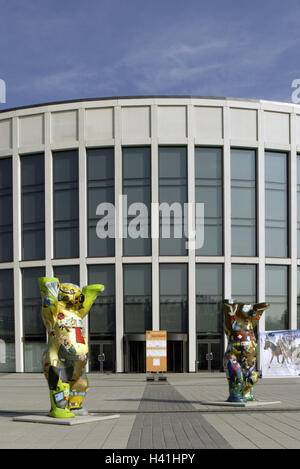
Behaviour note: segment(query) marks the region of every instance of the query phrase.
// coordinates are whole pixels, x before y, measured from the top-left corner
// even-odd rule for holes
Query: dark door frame
[[[197,338],[196,342],[197,344],[197,355],[196,372],[200,372],[205,370],[199,370],[198,365],[199,361],[198,350],[198,344],[206,344],[208,345],[207,354],[207,370],[204,371],[212,372],[211,364],[212,358],[210,355],[211,353],[212,355],[211,344],[219,344],[220,346],[220,357],[219,355],[220,363],[220,369],[221,371],[222,357],[222,340],[217,338]]]
[[[99,340],[90,340],[89,344],[92,345],[99,345],[99,353],[98,357],[100,357],[100,355],[104,354],[103,349],[103,345],[112,345],[113,359],[112,358],[113,367],[112,372],[115,372],[115,341],[113,340],[97,339]],[[104,361],[97,360],[99,361],[99,373],[104,373],[103,365]],[[98,371],[94,371],[92,372],[96,372]],[[105,360],[105,355],[104,358]]]

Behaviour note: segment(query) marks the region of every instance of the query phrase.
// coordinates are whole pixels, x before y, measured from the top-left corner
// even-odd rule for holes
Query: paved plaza
[[[268,402],[264,405],[245,407],[230,407],[211,403],[225,403],[227,396],[227,384],[224,373],[166,374],[167,382],[147,382],[145,374],[88,374],[90,388],[84,405],[94,417],[119,414],[118,418],[93,421],[76,425],[62,425],[14,421],[13,418],[31,415],[42,416],[46,415],[49,409],[49,398],[47,384],[42,374],[0,374],[0,449],[128,449],[177,449],[300,449],[300,378],[260,379],[255,388],[255,394],[260,404]]]

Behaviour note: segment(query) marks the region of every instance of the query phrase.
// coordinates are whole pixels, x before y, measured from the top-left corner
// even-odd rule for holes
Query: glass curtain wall
[[[188,330],[188,273],[187,264],[160,264],[160,329],[176,333],[186,333]]]
[[[89,314],[89,332],[91,338],[103,335],[111,335],[115,336],[115,323],[116,319],[115,296],[115,266],[110,264],[88,265],[88,284],[102,284],[105,286],[105,290],[98,296]]]
[[[196,329],[197,333],[222,333],[223,317],[223,266],[220,264],[196,264]]]
[[[281,257],[283,258],[288,256],[288,198],[287,157],[287,153],[271,152],[265,152],[265,217],[266,245],[266,257]]]
[[[288,266],[268,265],[266,267],[266,302],[270,303],[270,308],[266,310],[265,326],[265,330],[284,330],[289,328],[288,305]]]
[[[79,265],[70,265],[68,266],[54,266],[54,277],[58,278],[59,282],[62,283],[71,283],[78,286],[80,285]]]
[[[13,260],[13,213],[12,190],[12,158],[0,159],[0,262],[8,262]]]
[[[196,249],[196,255],[200,256],[205,255],[210,255],[214,256],[223,254],[223,197],[222,192],[223,188],[222,173],[223,169],[222,160],[222,149],[218,148],[195,147],[195,203],[204,203],[204,244],[200,249]]]
[[[300,257],[300,154],[297,154],[297,257]]]
[[[256,152],[252,150],[231,149],[231,227],[232,241],[231,248],[233,256],[256,256]]]
[[[232,298],[238,299],[238,302],[255,305],[257,296],[257,288],[256,265],[246,265],[232,264]]]
[[[53,173],[54,195],[54,258],[79,258],[79,203],[78,180],[78,150],[72,151],[61,151],[53,153]]]
[[[297,329],[300,329],[300,266],[298,266],[297,269]]]
[[[123,266],[124,280],[124,333],[140,333],[144,334],[146,330],[152,330],[152,268],[151,264],[132,264]]]
[[[87,183],[88,189],[88,257],[113,257],[115,253],[114,224],[115,226],[114,213],[114,205],[115,201],[114,190],[114,148],[103,148],[99,149],[87,149],[87,171],[88,179]],[[100,224],[103,235],[99,236],[100,233],[97,234],[97,224]],[[111,227],[114,229],[110,234]]]
[[[0,270],[0,372],[15,372],[15,343],[14,320],[14,291],[13,270]]]
[[[184,233],[184,205],[187,201],[187,152],[186,147],[159,147],[159,191],[160,213],[160,255],[187,255],[186,245],[186,241]]]
[[[33,155],[21,156],[21,184],[22,206],[22,259],[25,260],[45,259],[45,205],[44,182],[44,154],[37,154]]]
[[[151,159],[151,152],[149,147],[131,147],[129,148],[123,148],[122,152],[123,166],[123,194],[127,199],[127,203],[123,215],[123,232],[124,236],[123,245],[123,256],[144,256],[151,255]]]
[[[22,269],[23,277],[23,330],[24,342],[25,372],[42,372],[42,354],[46,347],[46,329],[42,321],[42,308],[41,297],[37,279],[42,276],[45,276],[45,271],[44,267],[36,267],[30,268]]]

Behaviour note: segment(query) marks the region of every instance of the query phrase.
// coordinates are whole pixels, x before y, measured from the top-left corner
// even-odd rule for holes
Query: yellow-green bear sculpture
[[[99,293],[104,290],[104,286],[100,284],[85,286],[82,290],[76,285],[68,283],[60,284],[58,278],[42,277],[38,279],[42,300],[42,318],[48,334],[48,347],[43,357],[43,364],[44,374],[49,385],[51,408],[49,416],[57,418],[68,418],[80,415],[86,415],[87,411],[81,407],[88,387],[88,382],[85,372],[88,353],[88,339],[83,323],[83,319],[89,311]]]

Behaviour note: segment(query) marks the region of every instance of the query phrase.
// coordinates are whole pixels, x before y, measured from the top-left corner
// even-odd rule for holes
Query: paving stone
[[[154,384],[148,384],[145,389],[138,411],[148,413],[143,415],[137,415],[132,431],[129,438],[127,447],[128,449],[137,448],[147,449],[148,448],[156,448],[157,442],[157,436],[154,440],[153,435],[160,435],[161,441],[160,447],[171,449],[202,448],[230,448],[228,442],[210,425],[204,420],[201,414],[195,414],[195,407],[183,397],[173,386],[169,385],[164,387]],[[158,418],[150,412],[156,412],[161,410],[163,405],[164,413]],[[214,437],[217,442],[214,442]]]

